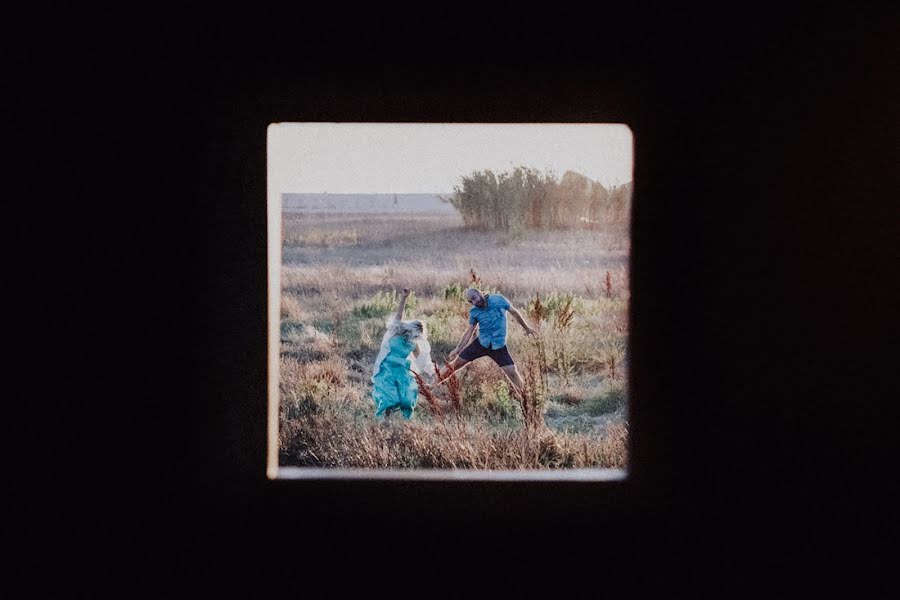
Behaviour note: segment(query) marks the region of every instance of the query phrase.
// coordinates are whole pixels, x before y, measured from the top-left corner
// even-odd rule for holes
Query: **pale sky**
[[[295,193],[450,193],[462,177],[475,171],[491,170],[497,173],[509,171],[520,165],[543,171],[550,169],[559,177],[567,170],[576,171],[606,186],[623,184],[632,180],[633,141],[630,128],[622,124],[405,124],[383,123],[272,123],[268,129],[268,189],[270,194]]]

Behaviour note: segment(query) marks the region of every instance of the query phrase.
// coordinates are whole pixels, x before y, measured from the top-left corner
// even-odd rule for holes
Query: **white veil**
[[[415,340],[419,350],[418,358],[412,353],[407,357],[410,361],[412,370],[420,375],[427,381],[434,381],[437,375],[431,359],[431,347],[426,337],[422,336]],[[380,349],[375,361],[372,378],[373,384],[383,361],[390,352],[390,339],[395,335],[401,334],[402,321],[398,321],[393,314],[386,320],[386,330],[381,343]]]
[[[419,348],[419,356],[415,357],[414,355],[410,357],[411,363],[411,369],[422,377],[426,382],[431,383],[436,382],[437,374],[431,358],[431,347],[429,342],[426,337],[422,336],[416,341]]]

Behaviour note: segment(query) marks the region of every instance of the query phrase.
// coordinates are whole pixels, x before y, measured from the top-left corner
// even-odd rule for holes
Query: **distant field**
[[[444,202],[441,198],[450,194],[307,194],[284,193],[282,197],[282,207],[285,212],[299,211],[333,213],[338,212],[361,211],[387,213],[408,212],[456,214],[456,210],[448,202]]]
[[[465,230],[457,214],[415,213],[283,213],[280,464],[323,467],[454,468],[542,468],[625,467],[627,434],[628,238],[588,231],[531,231],[520,235]],[[524,417],[528,409],[512,396],[500,370],[487,358],[473,363],[459,374],[461,404],[455,405],[442,388],[434,407],[421,396],[412,421],[392,419],[383,424],[374,419],[369,380],[388,314],[396,308],[396,292],[405,287],[413,289],[406,318],[422,318],[428,325],[434,357],[441,366],[465,329],[468,306],[461,297],[473,270],[482,290],[503,292],[541,330],[540,342],[525,337],[519,325],[509,318],[509,348],[524,374],[529,368],[536,386],[533,399],[539,415],[538,425]]]

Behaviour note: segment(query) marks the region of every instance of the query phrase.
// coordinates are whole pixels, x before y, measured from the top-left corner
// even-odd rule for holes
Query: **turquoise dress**
[[[372,394],[376,408],[375,417],[382,417],[398,409],[400,410],[404,418],[409,419],[415,406],[418,394],[418,386],[410,368],[411,364],[408,357],[415,347],[414,342],[408,341],[403,335],[394,335],[389,342],[389,352],[382,362],[378,371],[373,378],[374,388]]]

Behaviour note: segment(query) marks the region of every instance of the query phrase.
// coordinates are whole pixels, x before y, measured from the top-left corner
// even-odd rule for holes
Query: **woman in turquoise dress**
[[[410,292],[408,288],[403,289],[396,313],[389,318],[379,354],[376,360],[371,380],[374,386],[372,396],[375,403],[375,417],[382,418],[388,416],[398,410],[406,420],[411,418],[418,396],[418,385],[412,372],[418,373],[427,381],[433,381],[435,373],[430,357],[430,345],[427,340],[425,324],[420,320],[402,321],[403,310]]]

